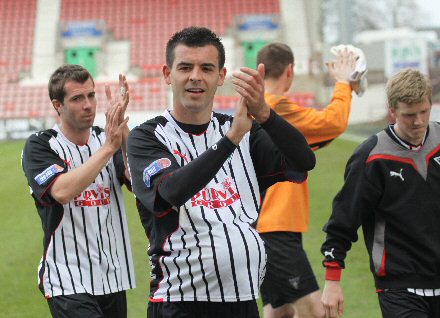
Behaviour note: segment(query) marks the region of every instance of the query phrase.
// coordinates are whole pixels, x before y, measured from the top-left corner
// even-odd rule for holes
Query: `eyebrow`
[[[194,63],[186,62],[181,62],[176,65],[178,66],[190,66],[194,65]],[[202,63],[201,65],[204,67],[211,67],[215,68],[216,66],[215,64],[211,63]]]
[[[90,96],[90,94],[96,94],[95,90],[91,91],[90,91],[86,93],[85,94],[81,93],[76,94],[69,97],[69,100],[77,97],[81,97],[85,95],[88,96]]]

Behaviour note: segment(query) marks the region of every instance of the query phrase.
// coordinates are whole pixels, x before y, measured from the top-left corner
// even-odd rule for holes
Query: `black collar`
[[[387,134],[397,143],[402,146],[410,150],[418,151],[422,148],[428,136],[429,132],[429,127],[428,125],[427,130],[424,137],[422,141],[419,145],[416,145],[412,144],[405,140],[399,137],[395,131],[394,127],[394,123],[386,129]]]
[[[208,127],[210,122],[209,122],[205,124],[198,125],[190,124],[183,123],[178,121],[173,117],[173,118],[177,124],[184,132],[195,135],[200,135],[206,131]]]

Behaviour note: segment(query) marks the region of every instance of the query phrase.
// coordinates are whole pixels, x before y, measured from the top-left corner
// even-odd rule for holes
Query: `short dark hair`
[[[55,99],[62,103],[64,102],[64,98],[66,94],[65,87],[66,82],[71,81],[79,83],[85,83],[89,79],[91,79],[94,85],[93,79],[91,75],[83,66],[77,65],[66,64],[57,68],[51,76],[49,80],[48,86],[49,96],[51,101]]]
[[[213,45],[217,49],[218,53],[219,63],[219,69],[223,69],[225,62],[225,50],[220,38],[212,31],[210,29],[203,27],[196,27],[192,26],[175,33],[169,40],[166,47],[166,63],[171,68],[175,58],[174,52],[177,45],[182,44],[189,47],[201,47],[209,45]]]
[[[265,65],[265,78],[273,78],[275,79],[279,78],[289,64],[294,64],[294,56],[292,51],[290,47],[283,43],[270,43],[261,48],[257,55],[257,65],[261,63]]]

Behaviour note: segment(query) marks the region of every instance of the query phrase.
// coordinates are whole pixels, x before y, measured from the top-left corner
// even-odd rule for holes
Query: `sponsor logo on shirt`
[[[204,188],[191,198],[191,203],[193,207],[198,206],[203,206],[212,209],[228,207],[240,198],[240,196],[235,190],[232,186],[230,179],[226,178],[221,184],[223,188]]]
[[[176,150],[175,150],[172,152],[182,158],[188,163],[188,159],[186,155],[187,154],[182,154],[180,151]]]
[[[74,198],[74,202],[75,206],[102,206],[110,204],[110,188],[106,187],[101,184],[92,184],[89,188],[85,190],[79,195]]]
[[[151,186],[150,178],[159,172],[159,171],[164,169],[170,166],[171,165],[171,161],[167,158],[160,158],[152,163],[147,167],[144,169],[143,174],[143,178],[144,182],[148,188]]]
[[[440,165],[440,156],[435,157],[433,158],[436,163]]]
[[[39,184],[37,185],[41,185],[44,183],[53,176],[63,171],[65,169],[63,168],[57,164],[53,164],[35,177],[34,180]]]

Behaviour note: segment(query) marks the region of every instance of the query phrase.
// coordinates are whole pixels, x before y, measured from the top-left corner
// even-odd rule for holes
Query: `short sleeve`
[[[34,134],[28,138],[28,139],[23,150],[22,159],[22,166],[34,199],[41,205],[50,205],[56,202],[48,193],[50,188],[57,177],[68,170],[66,164],[50,146],[48,136],[43,133],[38,134]]]

